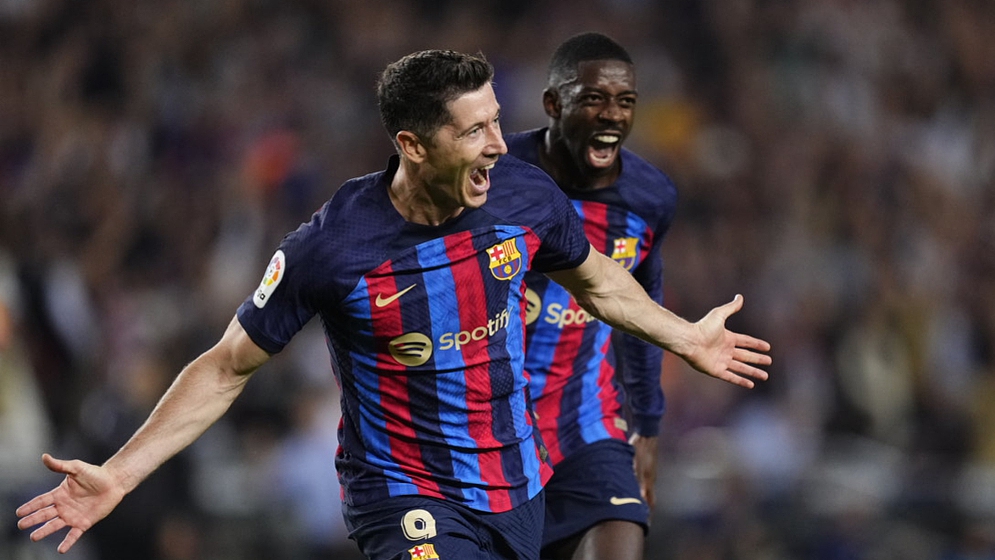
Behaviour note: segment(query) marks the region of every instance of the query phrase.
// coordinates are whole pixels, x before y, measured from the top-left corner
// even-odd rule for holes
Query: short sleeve
[[[312,252],[307,249],[307,225],[303,225],[300,229],[286,236],[270,260],[259,286],[241,305],[237,312],[238,320],[251,339],[261,348],[271,354],[278,353],[315,314],[315,310],[310,293],[314,285],[312,274],[315,267],[309,261]]]
[[[550,191],[549,210],[545,218],[535,229],[542,243],[531,268],[539,272],[553,272],[577,267],[585,261],[590,251],[590,244],[584,232],[583,223],[565,195],[555,186]]]

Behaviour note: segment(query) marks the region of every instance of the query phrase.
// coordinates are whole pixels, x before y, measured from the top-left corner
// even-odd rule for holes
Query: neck
[[[389,186],[389,196],[394,207],[403,218],[408,222],[432,226],[438,226],[448,220],[456,217],[462,213],[463,207],[453,207],[433,198],[429,183],[420,178],[411,168],[406,159],[402,158],[400,164]]]

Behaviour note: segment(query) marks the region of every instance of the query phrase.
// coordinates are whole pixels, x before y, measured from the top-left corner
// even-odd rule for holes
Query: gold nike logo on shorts
[[[633,504],[641,504],[642,500],[635,498],[628,497],[626,498],[620,498],[613,495],[610,499],[610,504],[618,506],[618,505]]]

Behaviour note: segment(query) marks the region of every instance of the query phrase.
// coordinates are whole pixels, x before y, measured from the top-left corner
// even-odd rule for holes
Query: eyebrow
[[[603,93],[607,94],[605,90],[602,88],[594,86],[582,86],[579,93],[595,92],[599,93]],[[628,95],[638,95],[638,90],[634,89],[630,89],[621,92],[614,97]]]
[[[500,104],[495,116],[487,121],[480,121],[473,123],[463,130],[458,132],[456,136],[457,139],[462,138],[468,134],[468,133],[476,128],[481,126],[486,125],[487,122],[496,120],[500,118],[501,114],[501,109]]]

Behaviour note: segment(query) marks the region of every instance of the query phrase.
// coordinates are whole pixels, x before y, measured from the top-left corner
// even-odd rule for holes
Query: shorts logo
[[[613,243],[613,250],[611,258],[628,270],[632,268],[635,263],[638,243],[638,239],[633,237],[626,237],[624,238],[616,238]]]
[[[613,495],[610,499],[610,503],[617,506],[629,504],[641,504],[642,500],[635,498],[628,497],[624,498],[620,498]]]
[[[415,509],[406,512],[401,521],[402,530],[406,539],[415,541],[432,538],[437,535],[436,525],[436,521],[429,511],[422,509]],[[414,555],[413,549],[408,551]],[[433,547],[429,543],[428,547]],[[434,554],[434,548],[431,552]]]
[[[436,553],[433,545],[429,543],[415,546],[408,550],[408,551],[411,556],[411,560],[426,560],[439,559],[440,557]]]
[[[423,334],[416,332],[410,332],[393,339],[388,345],[391,356],[399,363],[404,366],[413,367],[422,365],[428,361],[432,354],[433,348],[432,340]]]
[[[268,301],[270,297],[284,277],[286,265],[285,256],[282,250],[277,250],[271,259],[262,280],[253,297],[253,302],[256,307],[262,309]]]
[[[513,238],[491,247],[486,250],[489,257],[489,267],[492,274],[496,279],[503,280],[508,280],[514,277],[522,268],[522,256],[518,249],[514,238]]]

